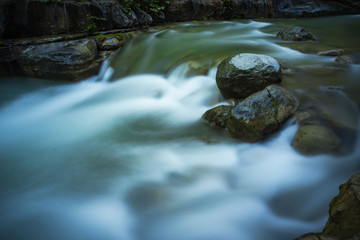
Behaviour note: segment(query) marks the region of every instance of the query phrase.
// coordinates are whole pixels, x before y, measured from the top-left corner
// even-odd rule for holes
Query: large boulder
[[[282,78],[282,74],[280,64],[273,58],[269,56],[258,54],[243,53],[224,59],[218,67],[216,77],[216,83],[222,95],[227,99],[232,98],[241,99],[245,98],[254,93],[262,90],[267,86],[272,84],[281,82]]]
[[[349,239],[359,239],[360,233],[360,173],[358,173],[353,176],[344,184],[340,185],[340,193],[330,202],[329,217],[327,223],[323,231],[323,233],[335,236],[342,240]]]
[[[22,53],[18,61],[22,69],[27,76],[50,79],[75,80],[80,80],[90,76],[96,73],[98,69],[98,65],[93,63],[98,54],[97,45],[95,40],[84,39],[86,40],[77,40],[65,42],[60,42],[45,44],[31,46],[26,48]]]
[[[248,97],[239,103],[231,110],[230,115],[226,122],[227,127],[230,133],[235,137],[248,142],[255,142],[265,137],[269,134],[280,128],[280,126],[297,110],[299,103],[292,93],[276,85],[272,85],[267,87],[263,90]]]
[[[292,142],[292,146],[301,153],[309,155],[328,153],[335,151],[339,147],[340,143],[340,139],[333,131],[326,127],[321,125],[302,125],[298,130]]]
[[[277,33],[276,37],[283,40],[290,41],[302,41],[315,40],[315,39],[314,35],[302,27],[300,26],[294,26],[284,29]]]

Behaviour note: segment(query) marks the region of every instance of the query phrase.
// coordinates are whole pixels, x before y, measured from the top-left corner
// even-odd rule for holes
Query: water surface
[[[359,65],[338,65],[333,58],[315,56],[318,51],[342,47],[347,54],[360,52],[360,16],[338,17],[295,20],[285,19],[227,22],[191,22],[159,27],[141,35],[126,45],[113,60],[108,68],[104,68],[97,82],[93,78],[80,83],[66,84],[48,81],[22,78],[1,79],[0,102],[0,235],[2,239],[139,240],[236,240],[240,239],[261,240],[293,239],[305,233],[321,231],[327,219],[329,202],[338,192],[338,185],[360,170],[359,151]],[[256,144],[243,143],[233,139],[225,132],[209,128],[201,119],[202,113],[223,101],[215,83],[216,65],[225,57],[244,52],[266,54],[274,57],[295,72],[285,75],[281,85],[293,91],[302,102],[301,107],[307,107],[319,112],[323,119],[331,119],[343,141],[341,154],[333,155],[304,156],[296,152],[290,145],[298,126],[294,121],[287,122],[281,131]],[[276,32],[287,25],[303,25],[317,36],[317,42],[286,43],[275,38]]]

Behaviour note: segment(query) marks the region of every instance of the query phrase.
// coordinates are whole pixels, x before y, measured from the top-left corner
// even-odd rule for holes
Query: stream
[[[360,64],[344,65],[335,62],[335,57],[316,56],[319,51],[342,48],[346,54],[360,53],[360,15],[303,19],[266,19],[256,20],[187,22],[154,27],[127,43],[110,62],[103,65],[100,75],[78,83],[69,83],[17,77],[0,79],[0,239],[13,240],[37,239],[42,240],[289,240],[309,232],[321,232],[328,218],[328,207],[332,198],[338,194],[338,186],[360,170],[359,114],[360,96]],[[306,156],[294,151],[291,142],[299,126],[293,119],[288,120],[281,130],[260,142],[251,144],[232,139],[226,131],[211,128],[201,120],[202,114],[212,107],[226,102],[221,96],[215,82],[216,67],[223,58],[239,53],[260,53],[274,57],[294,72],[284,74],[281,86],[291,90],[300,99],[302,108],[309,106],[338,128],[342,142],[341,153]],[[279,30],[291,25],[302,25],[316,36],[316,42],[285,42],[274,37]]]

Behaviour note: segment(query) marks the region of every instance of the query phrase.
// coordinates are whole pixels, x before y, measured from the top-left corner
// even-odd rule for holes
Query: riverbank
[[[184,0],[175,0],[159,3],[156,9],[150,8],[144,3],[145,11],[136,6],[127,6],[117,0],[63,1],[25,0],[17,1],[1,0],[0,5],[0,35],[2,39],[0,43],[0,76],[24,76],[75,81],[85,79],[99,72],[101,64],[114,52],[121,48],[125,42],[135,36],[138,32],[151,26],[167,23],[200,20],[213,20],[267,18],[292,17],[313,17],[344,14],[355,14],[360,12],[360,1],[327,1],[321,0],[306,2],[291,0],[284,1],[268,0],[255,1],[251,0],[245,1],[233,0],[229,1],[219,0],[214,1]],[[79,40],[91,42],[86,58],[79,60],[76,56],[84,55],[84,52],[77,52],[80,48],[72,47],[64,48],[63,44],[79,45]],[[35,51],[35,59],[28,54],[24,54],[24,50],[28,53]],[[39,51],[44,55],[39,59]],[[45,61],[49,66],[43,67]],[[70,56],[67,52],[73,52]],[[47,50],[40,50],[39,47]],[[68,64],[63,64],[66,60]]]

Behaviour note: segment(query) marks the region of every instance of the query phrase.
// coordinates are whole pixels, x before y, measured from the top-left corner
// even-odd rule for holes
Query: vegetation
[[[147,12],[152,12],[156,13],[165,9],[166,5],[167,5],[171,2],[168,0],[120,0],[121,3],[127,13],[129,13],[137,8],[140,8]]]

